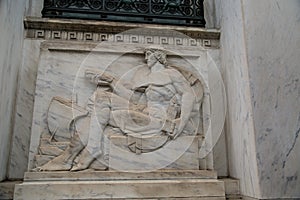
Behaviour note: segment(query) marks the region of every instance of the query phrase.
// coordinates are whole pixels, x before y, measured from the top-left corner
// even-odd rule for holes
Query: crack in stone
[[[293,143],[291,147],[286,155],[286,159],[283,163],[283,169],[285,167],[286,161],[292,151],[296,144],[296,141],[298,137],[300,132],[300,128],[296,131],[295,136]],[[298,122],[300,122],[300,116],[299,114]]]

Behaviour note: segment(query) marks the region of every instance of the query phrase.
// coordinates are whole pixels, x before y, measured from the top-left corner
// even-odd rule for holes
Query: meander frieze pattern
[[[170,35],[164,35],[157,32],[157,35],[149,33],[150,34],[127,34],[126,32],[119,34],[114,34],[105,32],[103,33],[93,32],[73,31],[51,30],[44,30],[28,29],[25,37],[33,39],[51,40],[74,41],[99,42],[108,41],[118,43],[125,43],[148,44],[170,45],[181,46],[201,46],[207,48],[219,48],[219,40],[215,39],[205,39],[194,37],[189,37],[191,38],[186,37]]]

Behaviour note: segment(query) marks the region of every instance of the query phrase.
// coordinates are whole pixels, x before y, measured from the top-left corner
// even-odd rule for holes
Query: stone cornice
[[[26,31],[26,38],[53,40],[65,40],[88,41],[99,42],[108,40],[110,38],[114,37],[115,42],[144,43],[181,45],[192,46],[202,46],[208,48],[219,48],[220,31],[215,29],[208,29],[192,27],[180,26],[145,24],[141,24],[118,22],[97,21],[87,20],[40,18],[36,17],[26,17],[24,20],[24,24]],[[130,31],[135,29],[140,30],[134,34]],[[173,30],[174,32],[170,34],[168,30]]]

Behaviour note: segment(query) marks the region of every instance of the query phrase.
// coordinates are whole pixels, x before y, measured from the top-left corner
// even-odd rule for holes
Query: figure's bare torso
[[[167,117],[166,115],[168,107],[169,107],[171,98],[174,98],[177,92],[174,86],[168,70],[164,69],[159,71],[154,72],[150,72],[146,74],[141,78],[137,79],[134,86],[134,89],[139,88],[146,88],[144,93],[146,97],[147,101],[147,107],[146,111],[149,115],[150,117],[154,117],[162,119]]]

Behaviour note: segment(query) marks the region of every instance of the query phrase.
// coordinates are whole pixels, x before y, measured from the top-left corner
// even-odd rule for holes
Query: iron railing
[[[67,18],[88,19],[133,22],[150,23],[165,24],[182,25],[204,27],[205,25],[203,6],[203,0],[44,0],[44,7],[42,11],[43,17]]]

